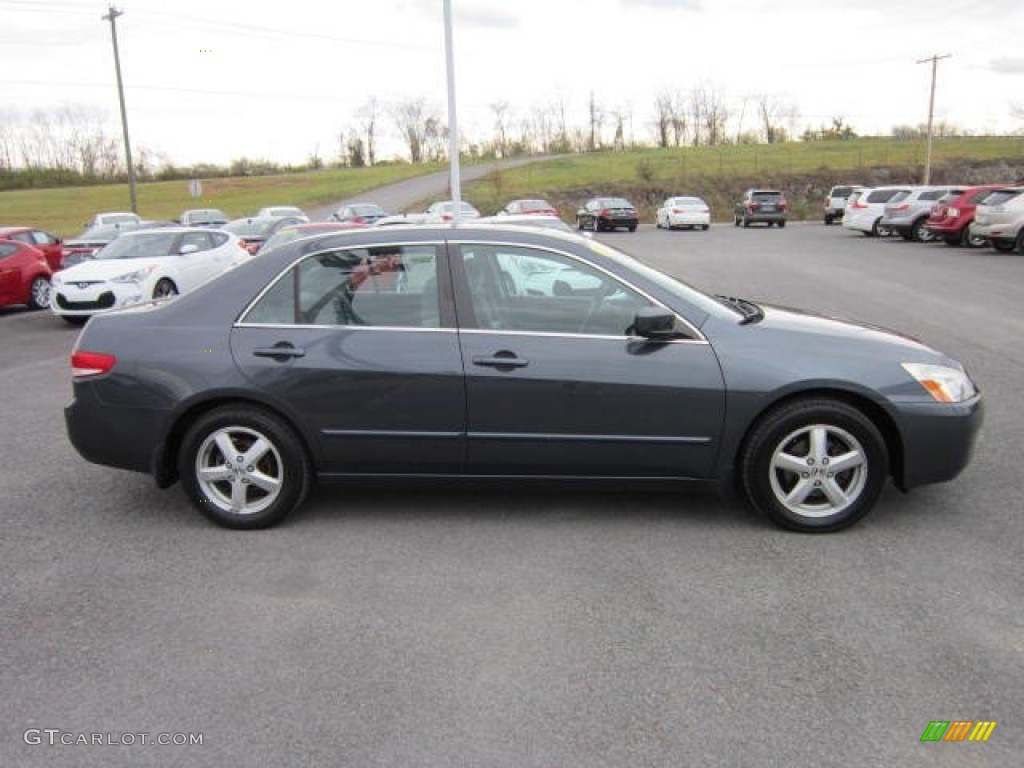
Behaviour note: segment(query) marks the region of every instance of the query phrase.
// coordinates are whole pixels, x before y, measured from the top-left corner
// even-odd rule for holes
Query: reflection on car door
[[[628,335],[637,308],[655,303],[601,270],[566,255],[517,246],[462,243],[453,262],[468,408],[467,463],[469,472],[481,475],[512,475],[644,477],[705,477],[711,475],[724,415],[724,390],[720,369],[711,347],[695,333],[691,339],[657,343]],[[536,279],[546,261],[552,273],[573,273],[557,291],[554,282]]]
[[[441,246],[430,244],[415,245],[338,249],[310,255],[289,270],[257,300],[232,331],[232,353],[239,368],[301,426],[305,434],[320,448],[321,475],[462,473],[464,466],[465,405],[464,378],[451,302],[450,281]]]

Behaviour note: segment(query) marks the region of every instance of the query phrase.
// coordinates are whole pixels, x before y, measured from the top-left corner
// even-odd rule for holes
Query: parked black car
[[[612,197],[598,197],[587,201],[576,213],[576,224],[579,230],[583,230],[588,228],[594,231],[611,230],[622,227],[634,232],[637,228],[639,221],[637,209],[627,199]]]
[[[81,455],[92,462],[153,474],[161,488],[180,480],[195,507],[221,525],[248,529],[273,524],[299,505],[314,482],[443,480],[568,481],[643,486],[737,479],[748,502],[786,527],[809,531],[836,531],[869,512],[890,475],[902,489],[952,479],[967,464],[982,417],[982,400],[961,364],[907,336],[736,298],[707,295],[590,238],[525,228],[462,224],[360,229],[311,236],[281,245],[176,299],[96,316],[85,327],[71,356],[74,398],[65,411],[69,437]]]
[[[774,224],[780,227],[785,227],[788,208],[788,203],[783,192],[777,190],[763,189],[748,189],[734,206],[734,225],[748,227],[753,223],[766,223],[769,227]]]

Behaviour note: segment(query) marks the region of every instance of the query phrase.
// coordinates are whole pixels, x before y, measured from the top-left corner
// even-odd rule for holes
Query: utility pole
[[[453,41],[451,0],[444,0],[443,6],[444,16],[446,60],[449,137],[450,185],[451,196],[454,204],[453,218],[457,223],[462,217],[459,141],[456,107]]]
[[[925,169],[923,182],[926,186],[930,183],[930,179],[933,133],[933,117],[937,64],[939,60],[943,59],[950,58],[951,54],[940,55],[936,55],[917,61],[918,64],[931,62],[932,66],[931,86],[930,91],[929,108],[927,130],[927,143]]]
[[[123,11],[116,9],[113,5],[109,5],[109,13],[101,18],[110,22],[120,107],[121,118],[130,191],[130,199],[131,211],[137,213],[138,209],[137,203],[135,171],[132,159],[121,71],[116,30],[116,18],[123,15]]]

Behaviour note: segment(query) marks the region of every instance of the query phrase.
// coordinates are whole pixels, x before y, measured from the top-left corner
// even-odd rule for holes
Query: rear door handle
[[[504,353],[500,352],[492,356],[475,356],[471,359],[473,364],[479,366],[501,368],[518,368],[525,367],[529,364],[528,360],[515,356],[515,354],[510,352]]]
[[[305,353],[304,349],[296,347],[287,342],[281,342],[271,347],[257,348],[252,351],[253,355],[259,357],[268,357],[273,359],[278,362],[284,362],[291,358],[297,358],[304,357]]]

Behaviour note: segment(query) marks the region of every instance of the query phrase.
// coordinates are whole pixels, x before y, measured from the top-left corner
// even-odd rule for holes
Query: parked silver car
[[[932,209],[943,196],[950,192],[961,193],[967,187],[950,185],[916,186],[896,194],[884,206],[880,226],[889,230],[905,239],[920,242],[928,242],[936,239],[935,235],[927,229],[926,225]]]
[[[972,234],[986,239],[998,251],[1011,251],[1015,248],[1024,255],[1024,185],[996,190],[975,208],[975,219],[972,228]]]

